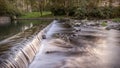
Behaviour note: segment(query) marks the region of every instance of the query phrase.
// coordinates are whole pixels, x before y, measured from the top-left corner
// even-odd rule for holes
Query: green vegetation
[[[40,12],[30,12],[25,14],[25,15],[19,17],[22,18],[36,18],[43,17],[51,15],[51,12],[44,11],[43,13],[42,11],[42,16]]]
[[[73,5],[74,1],[72,0],[51,0],[50,3],[52,3],[49,8],[52,13],[56,16],[57,15],[63,15],[70,16],[74,15],[75,11],[76,7],[77,8],[75,5],[74,3]]]
[[[24,14],[24,15],[19,17],[24,18],[34,18],[38,17],[37,18],[42,16],[42,17],[46,16],[50,14],[53,14],[55,16],[65,16],[69,17],[70,16],[74,18],[83,19],[87,18],[88,19],[92,18],[93,19],[95,18],[100,19],[104,19],[119,18],[120,16],[120,0],[0,0],[0,16],[7,16],[5,15],[14,16],[18,16],[22,14]],[[49,12],[43,12],[45,11],[51,11]]]
[[[81,19],[88,18],[93,18],[102,19],[106,19],[115,18],[120,16],[120,12],[119,14],[120,10],[119,12],[120,9],[115,7],[95,7],[90,9],[86,8],[78,8],[75,15],[79,18]]]
[[[120,18],[114,18],[116,19],[112,19],[112,21],[120,23]]]
[[[116,2],[120,3],[120,1],[118,0],[113,0],[115,1],[111,0],[107,0],[109,1],[106,0],[106,2],[107,3],[103,4],[104,2],[104,0],[73,0],[75,1],[71,0],[51,0],[52,5],[51,3],[50,7],[51,6],[50,8],[51,12],[55,15],[63,15],[70,16],[80,19],[86,19],[84,18],[91,19],[89,18],[96,19],[94,18],[101,19],[108,19],[115,18],[120,16],[120,5],[115,6],[112,4]]]
[[[25,14],[21,14],[23,15],[18,17],[21,18],[58,18],[63,19],[64,18],[68,18],[68,16],[61,15],[59,16],[60,15],[55,16],[51,13],[53,12],[48,11],[44,11],[43,13],[42,11],[42,17],[40,13],[41,12],[30,12]],[[69,17],[70,19],[70,16]]]
[[[13,6],[11,1],[7,0],[0,0],[0,16],[11,16],[16,15],[17,16],[21,14],[19,10],[14,6]]]
[[[105,26],[103,27],[107,26],[107,21],[106,23],[105,21],[101,23],[101,26]]]

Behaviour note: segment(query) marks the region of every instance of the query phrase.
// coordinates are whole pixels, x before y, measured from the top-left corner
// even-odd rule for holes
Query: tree
[[[19,12],[14,6],[12,3],[12,0],[0,0],[0,15],[7,15],[12,16],[10,15],[15,15],[19,14]]]
[[[112,7],[113,6],[112,3],[113,5],[113,0],[109,0],[109,6]]]

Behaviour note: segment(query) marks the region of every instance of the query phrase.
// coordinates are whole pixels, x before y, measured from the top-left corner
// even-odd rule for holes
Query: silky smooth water
[[[48,38],[42,41],[42,45],[39,51],[31,65],[30,64],[29,68],[120,68],[120,31],[112,29],[110,30],[106,30],[102,28],[104,27],[85,26],[81,26],[75,28],[81,29],[80,31],[75,32],[73,28],[74,28],[74,27],[70,27],[70,25],[66,23],[62,22],[64,23],[55,22],[51,27],[49,31],[48,31],[46,35],[47,37]]]
[[[32,21],[26,21],[20,22],[21,26],[19,30],[18,28],[18,31],[12,32],[17,27],[14,22],[14,24],[15,28],[10,30],[10,27],[7,31],[2,30],[3,32],[0,33],[4,35],[1,35],[0,48],[0,68],[28,68],[26,67],[33,68],[120,68],[120,57],[119,59],[120,53],[120,31],[118,30],[110,29],[112,30],[106,30],[102,28],[104,27],[92,26],[87,26],[73,27],[68,23],[70,22],[59,22],[55,20],[51,25],[50,27],[42,31],[41,30],[49,24],[44,25],[45,22],[40,23],[40,21],[38,21],[38,23],[33,22],[35,23],[33,25]],[[74,28],[80,29],[80,31],[75,31]],[[43,34],[46,38],[47,39],[42,39]],[[9,30],[11,31],[10,34],[12,35],[7,34],[7,32],[8,31],[9,34]],[[7,27],[5,26],[1,26],[1,28]],[[40,52],[37,54],[38,50]],[[35,58],[33,61],[34,56]],[[4,34],[2,33],[5,32]],[[41,48],[40,46],[41,44]]]
[[[43,33],[43,28],[44,28],[52,21],[48,21],[32,20],[21,20],[23,21],[18,21],[10,22],[9,24],[3,25],[0,26],[0,68],[27,68],[28,66],[32,61],[34,57],[38,51],[40,46],[40,44],[42,37],[41,37],[44,32]]]

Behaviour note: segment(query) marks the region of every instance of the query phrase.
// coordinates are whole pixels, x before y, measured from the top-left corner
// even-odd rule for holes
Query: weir
[[[74,24],[68,24],[71,23],[68,21],[62,21],[54,20],[53,22],[41,31],[39,31],[40,29],[38,28],[42,26],[40,26],[37,28],[35,27],[29,30],[27,30],[23,32],[9,38],[1,42],[0,43],[0,68],[120,68],[120,62],[119,64],[120,58],[119,59],[120,54],[119,52],[120,50],[120,31],[114,29],[108,30],[107,30],[103,27],[99,25],[96,25],[96,23],[92,21],[92,22],[89,21],[85,23],[82,23],[81,21]],[[37,35],[36,32],[36,28],[37,30]],[[72,22],[73,23],[74,23],[74,21]]]
[[[34,58],[40,47],[40,44],[44,34],[47,32],[50,27],[51,27],[52,23],[50,24],[45,28],[38,33],[37,35],[33,36],[30,37],[30,34],[34,34],[35,33],[34,30],[36,28],[33,28],[33,31],[29,30],[26,31],[18,34],[5,40],[1,42],[0,43],[0,47],[1,45],[0,51],[3,51],[1,52],[0,53],[0,68],[27,68]],[[37,29],[38,31],[40,30],[38,29]]]

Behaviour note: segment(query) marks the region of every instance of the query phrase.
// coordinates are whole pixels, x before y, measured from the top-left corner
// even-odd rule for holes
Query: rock
[[[69,37],[74,38],[72,37],[77,37],[79,35],[75,34],[73,34]]]
[[[88,23],[85,25],[90,26],[99,26],[101,24],[97,23],[93,23],[95,22],[91,23]]]
[[[46,39],[46,35],[42,35],[42,39]]]
[[[110,30],[110,28],[108,27],[104,28],[107,30]]]
[[[115,24],[117,23],[113,24],[112,24],[106,27],[106,30],[115,29],[116,30],[120,30],[120,24]]]
[[[74,26],[74,31],[76,32],[80,32],[82,30],[79,28],[75,28]]]
[[[76,32],[80,32],[81,30],[82,29],[77,29]]]
[[[81,25],[81,23],[76,23],[75,22],[74,27],[80,27]]]

